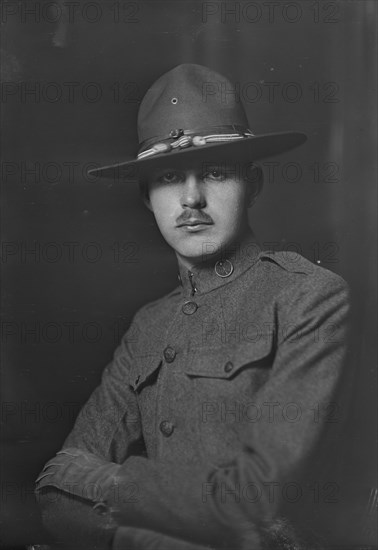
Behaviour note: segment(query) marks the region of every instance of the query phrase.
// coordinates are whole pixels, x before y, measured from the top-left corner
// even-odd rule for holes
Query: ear
[[[148,195],[144,195],[143,193],[142,198],[143,202],[148,209],[152,212],[154,212],[153,211],[150,200]]]
[[[143,181],[139,181],[139,188],[141,197],[143,202],[148,209],[152,212],[153,212],[153,210],[151,204],[148,190],[148,186],[147,182]]]
[[[247,203],[248,207],[252,207],[256,201],[262,189],[263,183],[263,174],[262,170],[260,166],[256,164],[248,164],[246,172],[246,181],[248,186],[247,195]]]
[[[256,201],[257,197],[251,193],[248,194],[247,203],[247,207],[250,208],[253,206]]]

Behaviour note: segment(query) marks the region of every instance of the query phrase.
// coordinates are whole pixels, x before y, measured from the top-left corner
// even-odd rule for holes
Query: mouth
[[[198,231],[205,228],[210,225],[213,225],[213,222],[210,222],[197,219],[190,219],[183,223],[177,225],[177,227],[190,232]]]
[[[177,227],[188,226],[208,225],[212,225],[213,223],[214,222],[205,220],[201,219],[195,218],[191,218],[187,220],[178,224]]]

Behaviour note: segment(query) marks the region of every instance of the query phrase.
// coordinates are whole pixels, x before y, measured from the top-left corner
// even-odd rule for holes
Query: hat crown
[[[152,140],[156,137],[157,140],[166,139],[177,129],[188,130],[201,130],[209,132],[218,127],[225,126],[237,126],[248,127],[248,121],[234,84],[225,77],[206,67],[194,64],[183,64],[178,66],[161,76],[149,89],[142,100],[138,115],[138,131],[139,143]]]

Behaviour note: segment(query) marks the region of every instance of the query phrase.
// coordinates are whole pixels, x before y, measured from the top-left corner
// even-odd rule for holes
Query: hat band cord
[[[152,136],[143,140],[143,141],[139,143],[139,151],[141,152],[149,148],[159,142],[164,142],[170,139],[177,139],[184,135],[194,136],[198,135],[202,136],[211,134],[237,134],[252,133],[250,129],[245,126],[237,124],[232,124],[230,125],[217,125],[205,127],[197,127],[188,129],[176,128],[171,130],[168,134]]]
[[[193,146],[197,147],[206,145],[206,144],[211,143],[224,142],[238,140],[249,138],[255,135],[248,129],[242,133],[226,133],[203,135],[185,135],[185,134],[171,142],[162,142],[156,143],[151,147],[141,152],[137,156],[138,160],[140,160],[157,154],[166,153],[174,149],[180,148],[181,149]]]

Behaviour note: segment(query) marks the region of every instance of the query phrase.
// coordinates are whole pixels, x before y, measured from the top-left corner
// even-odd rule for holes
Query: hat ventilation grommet
[[[174,96],[171,100],[171,102],[174,106],[175,105],[178,103],[178,99],[175,97]]]

